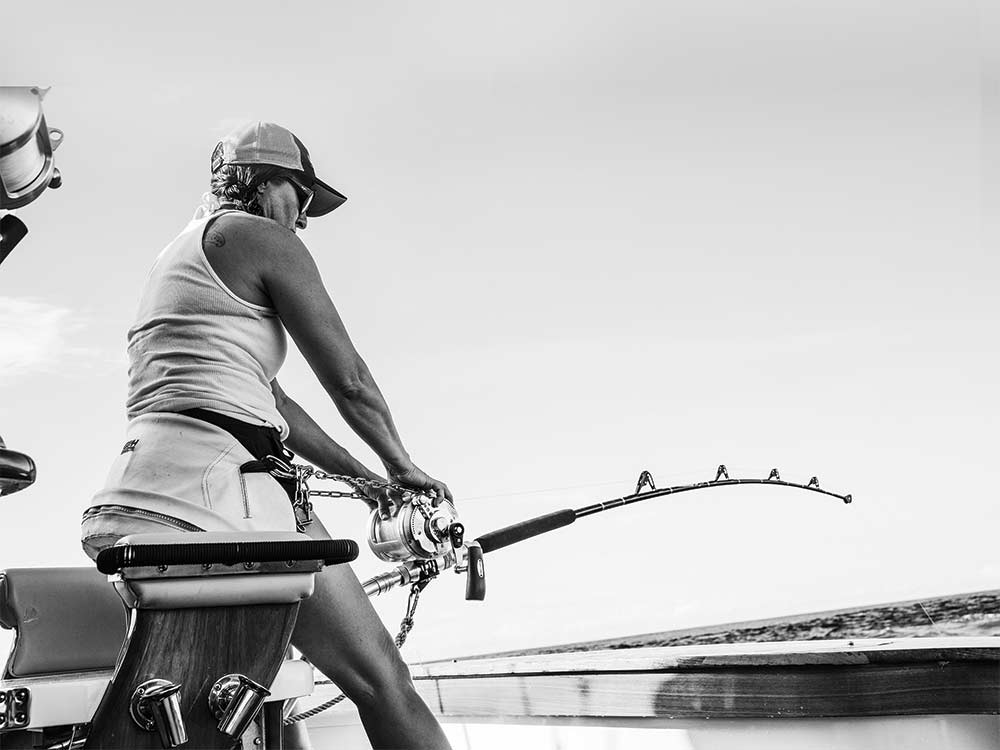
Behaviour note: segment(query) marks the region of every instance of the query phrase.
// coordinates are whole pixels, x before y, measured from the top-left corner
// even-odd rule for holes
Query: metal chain
[[[398,649],[401,649],[414,625],[414,618],[421,591],[429,584],[430,578],[414,583],[410,591],[406,613],[401,623],[399,632],[395,637],[394,642]],[[343,692],[328,701],[304,712],[283,719],[283,726],[289,726],[319,714],[339,703],[347,697]],[[325,680],[315,684],[333,684],[333,681]]]
[[[423,490],[419,490],[384,481],[324,472],[308,465],[293,465],[289,465],[289,470],[295,472],[299,490],[304,497],[312,496],[325,497],[342,497],[369,500],[368,496],[364,495],[361,489],[366,488],[394,491],[399,493],[426,494]],[[307,483],[309,478],[334,481],[342,483],[354,488],[354,492],[346,492],[331,490],[314,490],[309,488]]]
[[[353,487],[370,487],[380,489],[386,489],[404,492],[413,492],[414,490],[392,483],[380,480],[376,480],[339,474],[333,474],[314,469],[309,474],[320,480],[328,480],[341,482],[349,485]]]

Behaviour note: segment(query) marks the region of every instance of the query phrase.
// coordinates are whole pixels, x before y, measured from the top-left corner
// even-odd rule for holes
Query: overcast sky
[[[406,653],[414,660],[595,638],[998,587],[996,461],[998,399],[996,205],[1000,194],[996,70],[990,67],[996,23],[965,3],[919,0],[904,2],[433,2],[334,2],[282,10],[277,3],[52,3],[3,9],[2,84],[52,85],[44,106],[49,124],[66,132],[57,159],[65,184],[18,212],[31,232],[0,268],[0,432],[10,448],[31,453],[40,468],[36,486],[0,502],[0,566],[88,564],[78,545],[78,520],[124,441],[125,342],[144,277],[156,254],[188,221],[207,185],[211,148],[231,126],[249,118],[282,122],[308,145],[320,175],[350,199],[302,233],[354,338],[387,398],[406,446],[420,466],[449,483],[472,536],[532,515],[627,494],[644,468],[662,485],[711,479],[720,462],[735,476],[780,476],[854,494],[854,505],[784,488],[720,488],[611,512],[488,557],[487,602],[465,603],[462,582],[450,573],[426,592]],[[348,430],[296,351],[280,375],[285,389],[366,462],[375,458]],[[364,506],[320,500],[317,507],[335,534],[363,538]],[[392,631],[403,614],[405,595],[378,604]],[[355,568],[365,577],[385,568],[365,550]]]

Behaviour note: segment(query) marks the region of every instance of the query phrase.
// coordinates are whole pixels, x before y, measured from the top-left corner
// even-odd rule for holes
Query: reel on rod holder
[[[55,166],[53,154],[63,141],[63,131],[47,126],[41,103],[49,89],[36,86],[0,86],[0,210],[11,210],[26,206],[37,198],[48,188],[57,189],[62,183],[61,174]],[[26,225],[12,213],[0,216],[0,264],[28,232]]]
[[[36,86],[27,87],[1,86],[0,91],[0,208],[9,209],[19,208],[33,201],[47,188],[55,189],[61,186],[62,178],[54,163],[53,153],[63,141],[63,131],[48,127],[42,108],[42,101],[50,89]]]

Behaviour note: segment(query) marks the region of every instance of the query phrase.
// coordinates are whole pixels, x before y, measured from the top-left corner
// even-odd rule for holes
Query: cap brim
[[[315,179],[313,186],[315,193],[306,213],[308,217],[318,217],[326,215],[344,203],[348,198],[319,179]]]

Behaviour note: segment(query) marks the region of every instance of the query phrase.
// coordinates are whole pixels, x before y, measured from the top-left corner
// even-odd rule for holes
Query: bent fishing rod
[[[409,601],[394,644],[401,649],[413,625],[420,592],[445,569],[452,566],[456,573],[466,572],[466,600],[484,600],[486,591],[484,555],[527,539],[570,525],[580,518],[638,502],[679,493],[733,485],[759,485],[782,486],[815,492],[837,498],[849,505],[853,497],[821,489],[815,475],[806,485],[782,480],[776,467],[767,478],[731,478],[725,466],[719,466],[714,480],[657,489],[650,471],[642,471],[633,494],[579,508],[555,511],[486,533],[469,543],[465,543],[465,530],[452,503],[444,500],[435,504],[429,496],[386,483],[321,472],[310,467],[282,464],[286,479],[296,478],[296,515],[308,517],[311,511],[310,496],[368,498],[360,492],[367,487],[401,493],[402,500],[386,518],[379,509],[373,510],[369,522],[369,546],[379,559],[403,563],[393,570],[366,580],[361,586],[369,597],[380,595],[398,586],[410,584]],[[343,693],[309,710],[284,719],[283,724],[287,726],[319,714],[343,700]],[[350,485],[353,492],[310,490],[306,483],[310,477],[338,481]]]
[[[444,501],[436,505],[425,495],[410,493],[407,500],[395,508],[389,519],[382,518],[378,511],[373,511],[369,529],[369,546],[379,559],[403,563],[395,569],[365,581],[362,586],[369,596],[379,595],[399,585],[414,584],[431,579],[446,567],[453,567],[457,573],[467,572],[466,599],[483,601],[486,591],[483,555],[569,525],[581,518],[639,502],[681,493],[737,485],[760,485],[788,487],[817,493],[836,498],[847,504],[853,502],[850,494],[843,495],[820,488],[818,479],[814,476],[805,484],[783,480],[775,467],[766,478],[731,478],[725,465],[720,465],[713,480],[661,488],[657,489],[649,471],[640,473],[635,493],[574,509],[563,509],[527,519],[482,535],[470,542],[465,543],[465,529],[451,503]],[[359,496],[355,494],[306,490],[307,494],[334,496]],[[322,479],[336,478],[318,471],[313,474]]]

